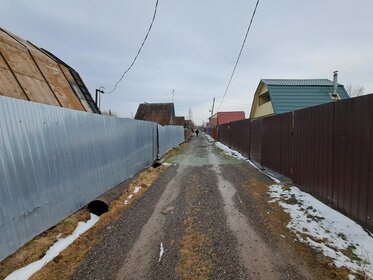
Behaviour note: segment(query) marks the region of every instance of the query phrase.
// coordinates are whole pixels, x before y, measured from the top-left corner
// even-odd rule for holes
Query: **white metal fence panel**
[[[164,126],[158,125],[159,145],[159,155],[162,156],[168,151],[173,148],[176,147],[184,141],[184,130],[183,126],[173,126],[169,125]]]
[[[116,185],[153,163],[157,156],[156,135],[157,124],[148,122],[111,117],[72,110],[4,97],[0,97],[0,260],[2,260],[35,236],[57,223]]]

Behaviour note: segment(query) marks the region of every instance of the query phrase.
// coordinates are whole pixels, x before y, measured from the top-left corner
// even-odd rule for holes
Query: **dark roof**
[[[175,116],[174,107],[174,103],[143,103],[141,104],[140,104],[137,110],[135,117],[135,119],[140,120],[152,121],[157,123],[161,125],[166,125],[173,124],[174,122]]]
[[[330,94],[333,90],[333,82],[327,79],[301,79],[297,80],[293,79],[288,80],[280,79],[263,79],[260,81],[267,85],[275,115],[278,114],[293,111],[308,107],[330,102],[333,100]],[[349,96],[343,85],[339,84],[338,83],[337,92],[341,99],[349,98]]]
[[[183,116],[176,116],[175,119],[174,124],[176,125],[180,125],[184,126],[185,124],[185,117]]]

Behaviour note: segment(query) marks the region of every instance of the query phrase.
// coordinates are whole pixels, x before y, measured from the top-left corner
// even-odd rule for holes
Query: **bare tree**
[[[355,85],[349,84],[346,88],[346,90],[350,97],[355,97],[359,96],[364,95],[365,90],[363,86],[359,85]]]

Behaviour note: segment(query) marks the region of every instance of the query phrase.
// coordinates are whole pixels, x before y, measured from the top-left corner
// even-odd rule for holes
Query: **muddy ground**
[[[291,233],[286,230],[287,215],[281,209],[268,203],[266,191],[273,182],[246,162],[225,155],[203,136],[191,140],[189,147],[169,160],[174,164],[164,172],[147,192],[127,209],[116,222],[107,227],[101,242],[93,248],[74,274],[71,279],[333,279],[341,277],[328,263],[326,259],[304,245],[296,242]]]

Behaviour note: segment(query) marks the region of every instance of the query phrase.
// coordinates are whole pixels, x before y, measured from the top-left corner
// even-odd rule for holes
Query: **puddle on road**
[[[240,246],[238,249],[240,253],[243,264],[247,269],[252,279],[277,279],[274,264],[272,261],[273,255],[267,245],[248,223],[245,216],[239,212],[234,201],[235,194],[240,202],[242,202],[236,191],[235,187],[229,182],[222,177],[219,166],[222,162],[221,157],[219,157],[210,151],[209,156],[210,160],[213,164],[213,168],[216,174],[218,181],[218,187],[224,202],[224,210],[226,214],[228,225],[237,239],[238,243]]]

